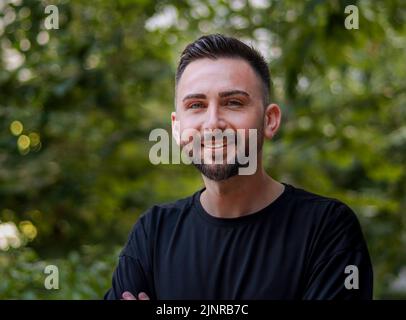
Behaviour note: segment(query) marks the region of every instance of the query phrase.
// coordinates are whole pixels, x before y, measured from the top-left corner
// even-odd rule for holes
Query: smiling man
[[[193,147],[194,164],[201,173],[205,187],[186,198],[175,202],[151,207],[136,223],[122,252],[113,275],[112,287],[105,295],[106,299],[349,299],[372,299],[372,268],[368,251],[358,220],[352,210],[341,201],[315,194],[274,179],[265,172],[262,163],[262,147],[265,139],[272,139],[281,124],[281,111],[278,105],[269,102],[270,77],[266,62],[258,52],[237,39],[217,34],[202,37],[187,46],[183,52],[177,69],[175,95],[176,111],[172,113],[172,127],[174,136],[178,144],[184,147],[191,141],[183,133],[191,129],[201,135],[200,153]],[[246,167],[237,156],[240,152],[250,152],[249,159],[256,162],[256,170],[251,174],[241,174],[240,169]],[[234,143],[239,139],[214,139],[208,132],[239,132],[244,144]],[[250,129],[255,129],[254,142],[249,134]],[[248,147],[256,142],[255,150]],[[211,161],[219,158],[224,161]]]

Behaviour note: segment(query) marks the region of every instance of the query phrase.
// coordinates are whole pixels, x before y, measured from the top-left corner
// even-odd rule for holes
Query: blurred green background
[[[191,194],[203,185],[200,176],[193,167],[182,165],[152,165],[147,157],[153,142],[148,141],[149,132],[155,128],[170,128],[170,113],[173,108],[174,75],[179,56],[185,45],[203,34],[220,32],[239,37],[258,48],[269,63],[273,84],[273,100],[282,106],[283,122],[278,135],[265,146],[265,166],[274,178],[320,194],[338,198],[350,205],[359,217],[371,254],[375,276],[374,298],[406,298],[406,54],[406,1],[341,1],[211,0],[167,1],[131,0],[19,1],[1,0],[0,8],[0,299],[100,299],[109,287],[119,251],[140,214],[152,204],[169,201]],[[359,7],[359,30],[346,30],[344,7],[353,3]],[[51,263],[59,267],[59,290],[46,290],[44,268]],[[46,5],[57,5],[59,12],[59,30],[45,30]]]

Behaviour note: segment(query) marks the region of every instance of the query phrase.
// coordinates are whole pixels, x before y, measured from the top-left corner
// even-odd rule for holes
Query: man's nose
[[[223,117],[217,105],[210,105],[207,109],[205,117],[204,125],[203,126],[205,130],[211,130],[218,129],[225,130],[226,128],[226,122],[223,118]]]

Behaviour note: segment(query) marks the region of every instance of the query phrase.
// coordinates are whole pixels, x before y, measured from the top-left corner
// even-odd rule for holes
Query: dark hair
[[[263,85],[263,102],[266,107],[269,103],[270,88],[271,84],[270,75],[267,64],[261,54],[254,48],[247,45],[238,39],[220,34],[204,35],[192,43],[188,44],[183,51],[177,68],[175,81],[176,87],[187,65],[196,60],[204,58],[209,58],[215,60],[221,57],[240,58],[248,62],[256,73],[260,78]]]

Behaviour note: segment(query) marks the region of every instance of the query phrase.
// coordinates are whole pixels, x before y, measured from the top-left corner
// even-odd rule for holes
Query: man
[[[182,138],[182,133],[190,129],[200,132],[202,151],[200,164],[194,157],[195,165],[201,172],[206,187],[189,197],[169,204],[152,206],[136,223],[120,256],[118,265],[113,276],[112,288],[105,295],[106,299],[354,299],[371,299],[373,275],[370,259],[358,220],[350,208],[339,200],[320,196],[275,180],[266,173],[262,165],[262,147],[264,138],[272,139],[281,123],[281,111],[278,105],[269,102],[270,75],[266,63],[258,52],[236,39],[217,34],[202,37],[187,46],[183,52],[177,69],[175,95],[176,112],[172,112],[172,129],[177,143],[184,147],[190,140]],[[227,142],[214,143],[212,138],[206,139],[206,132],[213,130],[242,132],[247,144],[251,143],[247,136],[248,129],[256,129],[258,139],[255,159],[257,168],[253,174],[238,174],[243,165],[238,161],[217,164],[209,160],[220,153],[225,160],[236,159],[239,146]]]

